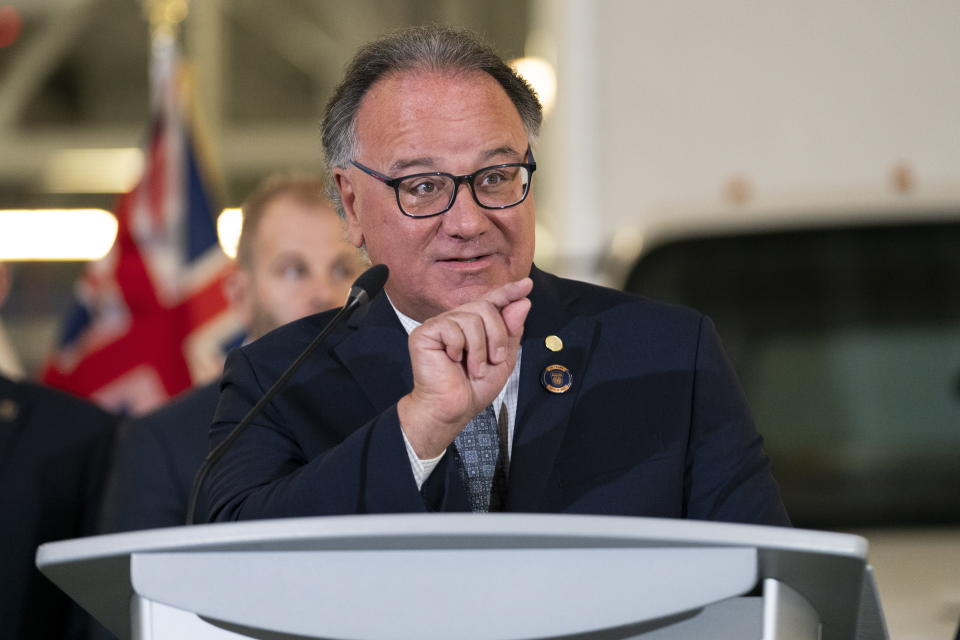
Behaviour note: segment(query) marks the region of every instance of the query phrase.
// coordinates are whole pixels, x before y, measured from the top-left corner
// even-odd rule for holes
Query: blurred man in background
[[[94,405],[68,394],[29,382],[15,381],[0,373],[0,544],[3,560],[2,579],[0,583],[0,638],[82,638],[88,616],[34,567],[36,548],[46,542],[94,534],[103,482],[108,468],[117,418]],[[0,308],[9,290],[10,276],[7,266],[0,262]]]
[[[243,225],[237,252],[237,267],[228,284],[228,298],[247,330],[247,340],[253,340],[281,325],[342,304],[355,277],[367,266],[358,251],[344,240],[342,224],[324,196],[322,179],[298,175],[277,175],[263,181],[243,205]],[[111,532],[181,525],[185,521],[187,500],[194,474],[209,449],[208,430],[215,410],[219,391],[217,382],[190,391],[158,410],[123,425],[105,496],[102,531]]]

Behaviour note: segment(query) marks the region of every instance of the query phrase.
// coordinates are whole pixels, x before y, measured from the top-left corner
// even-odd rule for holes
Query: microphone
[[[352,305],[356,306],[365,304],[377,296],[382,290],[388,278],[389,270],[387,266],[382,264],[378,264],[371,267],[358,277],[349,291],[347,301],[345,308]]]
[[[228,435],[207,455],[195,476],[189,497],[187,509],[186,525],[194,524],[199,493],[207,476],[212,468],[223,456],[231,445],[253,421],[333,329],[337,327],[357,309],[368,303],[381,292],[388,278],[389,270],[386,265],[378,264],[369,268],[356,279],[348,294],[345,304],[287,369],[280,376]]]

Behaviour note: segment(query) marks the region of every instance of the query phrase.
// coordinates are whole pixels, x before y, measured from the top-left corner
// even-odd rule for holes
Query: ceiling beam
[[[84,27],[99,0],[69,0],[50,7],[39,19],[45,23],[37,36],[26,39],[18,45],[18,55],[0,79],[0,134],[16,125],[17,119],[28,103],[67,53]]]

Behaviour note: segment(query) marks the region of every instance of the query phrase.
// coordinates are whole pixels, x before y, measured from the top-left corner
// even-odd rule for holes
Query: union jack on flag
[[[223,283],[232,266],[218,246],[214,215],[218,210],[205,183],[182,96],[180,66],[173,37],[159,37],[154,41],[152,83],[152,121],[144,147],[144,172],[133,190],[119,197],[115,210],[119,226],[116,242],[106,257],[88,266],[76,285],[76,302],[65,323],[59,343],[41,375],[45,383],[89,398],[110,409],[136,415],[148,411],[189,386],[211,380],[220,373],[224,348],[239,335],[239,326],[228,306]]]

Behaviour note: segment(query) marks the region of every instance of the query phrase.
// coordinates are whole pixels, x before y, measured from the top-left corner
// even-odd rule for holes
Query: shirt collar
[[[387,297],[387,299],[408,335],[415,329],[423,323],[417,321],[401,312],[396,307],[388,295],[384,292]]]

